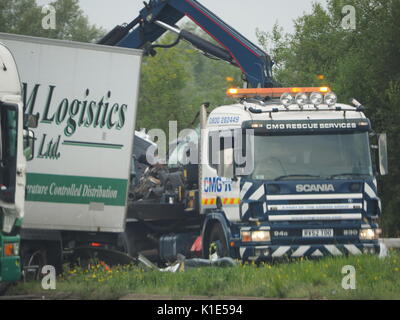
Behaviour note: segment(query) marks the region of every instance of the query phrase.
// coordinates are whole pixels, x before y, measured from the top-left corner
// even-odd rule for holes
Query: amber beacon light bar
[[[291,94],[306,93],[312,93],[316,92],[323,93],[328,93],[332,90],[328,87],[293,87],[291,88],[249,88],[251,89],[232,88],[228,89],[227,94],[229,97],[236,98],[267,97],[278,98],[283,94],[287,93]]]

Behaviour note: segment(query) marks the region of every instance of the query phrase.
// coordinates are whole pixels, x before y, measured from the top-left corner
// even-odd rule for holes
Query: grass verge
[[[163,273],[156,271],[145,271],[134,266],[123,266],[110,269],[106,266],[98,265],[94,266],[89,270],[69,270],[57,279],[56,290],[47,291],[42,289],[41,282],[21,283],[10,289],[9,294],[28,294],[41,295],[48,298],[99,299],[118,299],[127,294],[152,294],[168,296],[177,299],[190,296],[197,296],[220,297],[225,296],[277,298],[322,299],[400,299],[400,253],[392,251],[387,258],[381,259],[376,256],[357,256],[334,258],[325,258],[317,261],[301,260],[295,262],[270,265],[266,264],[258,267],[254,265],[242,265],[231,268],[206,268],[190,269],[184,272],[174,273]],[[343,266],[354,266],[356,273],[356,290],[344,290],[341,283],[346,274],[342,274]]]

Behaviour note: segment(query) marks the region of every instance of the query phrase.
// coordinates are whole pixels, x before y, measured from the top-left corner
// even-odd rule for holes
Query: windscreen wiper
[[[301,174],[297,175],[293,174],[294,175],[287,175],[281,176],[275,179],[275,181],[278,181],[290,178],[314,178],[318,179],[320,178],[322,179],[323,177],[316,175],[311,175]]]

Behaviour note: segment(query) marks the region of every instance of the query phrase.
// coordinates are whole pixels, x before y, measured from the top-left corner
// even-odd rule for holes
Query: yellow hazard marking
[[[221,200],[223,205],[239,205],[240,203],[240,198],[222,198]],[[216,205],[217,201],[216,198],[203,198],[202,201],[202,205],[209,206]]]

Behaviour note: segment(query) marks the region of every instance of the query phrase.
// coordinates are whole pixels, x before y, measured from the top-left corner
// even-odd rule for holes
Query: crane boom
[[[272,78],[272,61],[269,55],[222,20],[196,0],[150,0],[131,23],[115,27],[112,31],[99,41],[100,44],[132,48],[151,49],[151,44],[157,40],[167,31],[172,31],[198,48],[208,54],[230,63],[240,68],[244,74],[246,82],[252,87],[272,87],[274,82]],[[213,38],[221,46],[218,46],[187,31],[178,29],[175,25],[185,16],[193,21]]]

